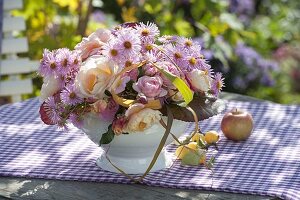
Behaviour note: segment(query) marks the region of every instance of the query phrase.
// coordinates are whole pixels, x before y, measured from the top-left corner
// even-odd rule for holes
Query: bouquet
[[[85,115],[92,112],[102,121],[110,122],[107,133],[102,136],[100,144],[110,143],[115,136],[142,131],[161,121],[162,116],[167,116],[171,114],[173,118],[189,122],[203,120],[219,112],[220,107],[217,98],[224,84],[222,74],[214,72],[201,53],[201,45],[189,38],[166,35],[161,37],[158,27],[153,23],[129,23],[120,25],[112,29],[100,29],[85,38],[72,50],[65,48],[54,50],[44,50],[38,73],[43,77],[44,82],[41,89],[41,97],[42,103],[40,109],[41,118],[44,123],[68,129],[68,122],[79,128],[83,125]]]

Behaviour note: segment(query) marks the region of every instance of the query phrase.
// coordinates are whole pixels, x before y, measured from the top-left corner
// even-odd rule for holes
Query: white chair
[[[0,18],[2,14],[2,35],[2,49],[2,53],[0,50],[0,97],[10,97],[10,102],[17,102],[22,100],[22,94],[29,94],[33,92],[32,79],[28,78],[22,80],[21,75],[24,73],[28,73],[36,71],[39,65],[38,61],[32,61],[27,58],[19,58],[17,54],[19,53],[23,53],[28,51],[28,42],[26,37],[16,38],[15,36],[17,32],[26,30],[25,20],[21,17],[14,17],[10,15],[10,11],[14,9],[20,9],[24,6],[22,0],[0,0],[0,3],[3,2]]]

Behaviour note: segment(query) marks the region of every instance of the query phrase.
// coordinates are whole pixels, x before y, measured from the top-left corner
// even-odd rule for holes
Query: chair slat
[[[4,6],[4,11],[7,11],[15,9],[21,9],[23,6],[23,1],[21,0],[4,0],[4,4],[3,8]]]
[[[23,80],[11,80],[1,81],[0,84],[0,96],[8,96],[24,94],[32,93],[33,90],[32,81],[31,79],[25,79]]]
[[[27,38],[23,37],[25,38],[17,38],[7,39],[3,39],[2,44],[2,54],[14,53],[18,53],[27,52],[28,50],[28,45]]]
[[[4,75],[17,74],[33,72],[37,70],[39,65],[39,62],[37,61],[32,61],[27,58],[19,58],[16,60],[2,60],[1,64],[0,73],[0,74]]]
[[[25,21],[24,18],[20,17],[5,17],[3,20],[3,32],[18,31],[22,31],[26,29]]]

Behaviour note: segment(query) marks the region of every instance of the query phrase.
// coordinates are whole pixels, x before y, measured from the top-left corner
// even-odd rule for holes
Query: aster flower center
[[[67,66],[68,62],[69,61],[65,58],[63,61],[62,65],[65,67]]]
[[[128,61],[125,62],[125,67],[130,67],[132,64],[132,62],[128,60]]]
[[[127,41],[125,41],[124,44],[123,44],[126,49],[130,49],[132,46],[131,42]]]
[[[77,95],[73,92],[72,91],[69,95],[70,99],[74,99],[76,96]]]
[[[78,61],[77,57],[74,61],[74,64],[77,65],[79,61]]]
[[[192,41],[188,40],[185,42],[186,47],[187,46],[192,46]]]
[[[112,56],[117,56],[118,55],[118,51],[116,49],[112,49],[111,48],[110,53]]]
[[[149,51],[153,49],[152,45],[151,44],[147,44],[145,47],[146,50]]]
[[[142,29],[144,30],[140,33],[144,36],[148,36],[150,32],[149,31],[148,29]]]
[[[189,63],[192,65],[195,65],[196,63],[196,59],[193,57],[189,59]]]
[[[219,82],[218,80],[217,87],[219,90],[223,87],[223,83],[220,81]]]
[[[177,51],[174,55],[176,59],[178,59],[182,58],[182,55],[178,52]]]
[[[51,70],[52,69],[55,69],[56,67],[56,65],[53,61],[50,65]]]

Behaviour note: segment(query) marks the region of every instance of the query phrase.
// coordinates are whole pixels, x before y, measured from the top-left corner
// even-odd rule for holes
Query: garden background
[[[11,13],[16,16],[22,16],[26,19],[27,31],[19,34],[27,35],[29,42],[29,52],[20,56],[27,56],[34,60],[41,60],[43,48],[54,49],[64,47],[73,48],[81,39],[99,28],[111,28],[119,23],[139,21],[145,22],[149,21],[157,23],[162,35],[170,35],[175,34],[196,39],[202,46],[202,52],[204,56],[216,71],[223,72],[225,77],[225,86],[224,91],[238,93],[285,104],[300,104],[300,1],[296,0],[160,0],[33,0],[24,0],[24,9]],[[42,79],[36,73],[24,75],[34,78],[34,93],[23,97],[25,99],[39,95]]]

